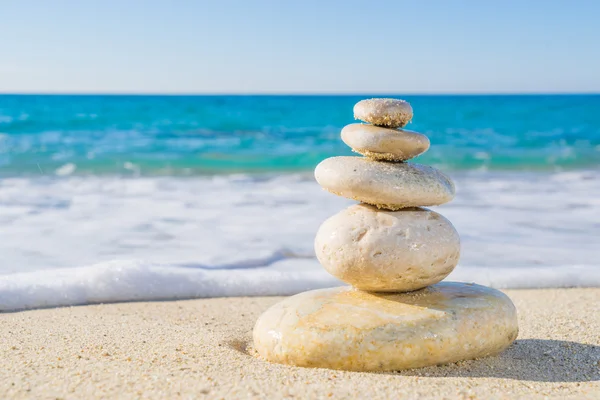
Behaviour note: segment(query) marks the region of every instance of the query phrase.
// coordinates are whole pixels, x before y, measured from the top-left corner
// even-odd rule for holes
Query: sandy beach
[[[24,311],[0,314],[0,394],[2,398],[226,398],[367,398],[376,399],[399,398],[574,398],[598,398],[600,391],[600,289],[506,290],[519,310],[520,333],[517,342],[498,357],[469,361],[451,365],[392,373],[356,373],[318,369],[307,369],[271,364],[254,357],[251,346],[251,331],[258,314],[282,298],[272,297],[238,298],[220,298],[166,302],[125,303]]]

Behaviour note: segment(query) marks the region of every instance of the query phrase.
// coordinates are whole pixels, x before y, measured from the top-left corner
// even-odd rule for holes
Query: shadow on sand
[[[585,382],[600,381],[600,346],[560,340],[526,339],[518,340],[500,355],[473,360],[464,361],[453,364],[393,372],[375,372],[375,374],[387,374],[397,376],[441,377],[486,378],[497,378],[541,382]],[[230,348],[247,356],[252,356],[252,347],[249,342],[242,340],[236,340],[225,343]]]
[[[393,373],[394,375],[413,376],[446,377],[489,377],[542,382],[587,382],[600,380],[600,346],[558,340],[522,339],[517,341],[505,351],[497,356],[462,362],[456,364],[403,371]]]

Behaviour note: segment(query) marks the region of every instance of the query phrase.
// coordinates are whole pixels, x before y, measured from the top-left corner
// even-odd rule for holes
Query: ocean
[[[318,265],[312,246],[319,223],[353,202],[324,192],[313,179],[312,170],[324,157],[352,154],[338,136],[342,127],[353,122],[352,107],[357,101],[375,95],[359,96],[106,96],[0,95],[0,311],[103,302],[224,296],[283,295],[340,284]],[[600,95],[512,96],[394,96],[410,101],[416,114],[407,128],[429,135],[432,148],[414,161],[438,167],[455,180],[458,192],[454,201],[434,209],[451,220],[462,237],[462,260],[449,279],[474,282],[501,288],[600,286]]]

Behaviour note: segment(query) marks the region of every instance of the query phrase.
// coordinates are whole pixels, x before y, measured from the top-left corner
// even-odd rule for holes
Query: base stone
[[[350,287],[340,287],[306,292],[288,298],[268,309],[257,321],[253,333],[255,350],[268,361],[305,367],[314,367],[358,371],[380,371],[399,370],[448,363],[496,354],[506,348],[516,339],[518,331],[516,310],[509,298],[499,291],[474,284],[443,282],[415,292],[391,294],[363,292]]]

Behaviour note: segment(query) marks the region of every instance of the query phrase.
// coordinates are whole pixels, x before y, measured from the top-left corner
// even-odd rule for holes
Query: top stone
[[[386,98],[375,98],[359,101],[354,107],[354,118],[378,126],[393,128],[404,127],[413,118],[413,110],[409,103],[403,100]]]

